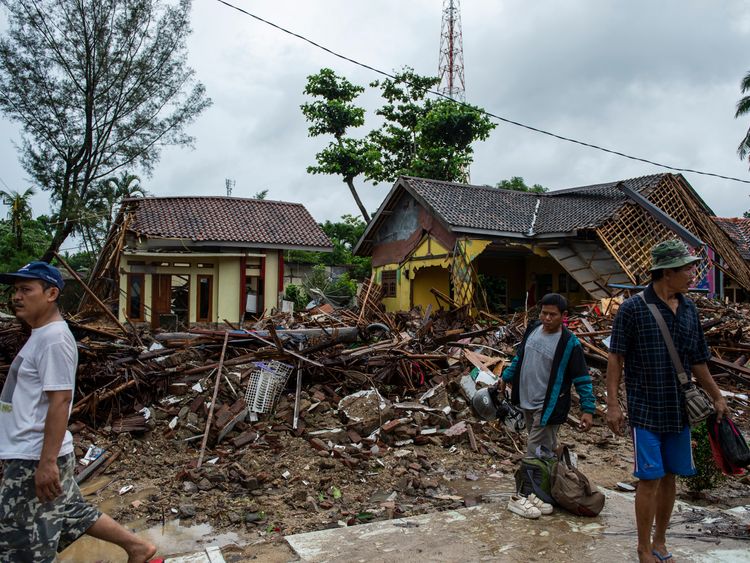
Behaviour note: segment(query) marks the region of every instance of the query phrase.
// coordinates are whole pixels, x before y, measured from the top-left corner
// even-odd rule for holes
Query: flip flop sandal
[[[669,552],[663,555],[657,550],[653,548],[652,552],[652,556],[653,555],[660,561],[667,561],[672,559],[673,555]]]

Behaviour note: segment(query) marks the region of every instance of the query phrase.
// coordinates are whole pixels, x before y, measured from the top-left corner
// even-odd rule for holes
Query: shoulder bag
[[[693,383],[688,377],[676,350],[673,340],[662,315],[657,306],[647,302],[642,292],[639,295],[651,312],[661,332],[673,363],[676,370],[681,389],[685,398],[685,404],[690,426],[694,427],[714,413],[713,403],[705,391]]]
[[[588,477],[572,464],[568,447],[564,446],[559,456],[558,463],[553,467],[551,494],[556,504],[576,515],[593,517],[600,513],[605,503],[605,496],[596,486],[592,484]]]

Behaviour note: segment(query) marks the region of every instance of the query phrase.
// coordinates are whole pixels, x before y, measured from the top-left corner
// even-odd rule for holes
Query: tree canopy
[[[465,181],[473,158],[472,144],[478,140],[485,140],[496,125],[479,108],[451,100],[427,98],[428,92],[439,83],[439,78],[421,76],[407,66],[393,77],[373,82],[369,86],[379,89],[385,103],[375,113],[384,119],[383,124],[360,138],[352,137],[352,130],[365,126],[365,110],[354,102],[366,90],[327,68],[309,77],[304,92],[314,100],[302,105],[301,109],[309,124],[308,131],[311,136],[331,135],[333,139],[316,157],[317,165],[308,167],[309,173],[339,175],[348,186],[365,222],[370,222],[370,217],[354,185],[354,180],[360,176],[371,182],[394,182],[399,175],[412,175],[447,181]]]
[[[498,188],[516,191],[538,193],[545,193],[549,191],[547,188],[539,184],[533,184],[532,186],[528,186],[522,177],[518,176],[514,176],[509,179],[505,179],[495,185]]]
[[[365,221],[369,223],[370,217],[354,185],[354,179],[361,175],[370,176],[380,155],[372,144],[368,141],[347,136],[347,131],[364,125],[364,110],[353,102],[365,89],[353,84],[345,78],[337,76],[333,70],[325,68],[318,73],[308,77],[304,93],[315,100],[304,104],[300,107],[309,124],[309,136],[332,135],[333,139],[328,146],[316,155],[317,165],[307,167],[308,173],[339,175],[347,185]]]
[[[92,193],[100,181],[124,169],[137,166],[149,174],[160,157],[160,148],[169,145],[190,145],[193,140],[184,130],[211,102],[186,62],[191,0],[166,3],[159,0],[0,0],[8,14],[9,29],[0,39],[0,111],[21,125],[24,135],[19,149],[22,166],[41,189],[49,192],[57,218],[52,240],[43,257],[47,259],[78,226],[82,213],[97,197]]]
[[[15,240],[15,245],[17,250],[21,249],[23,245],[24,224],[28,221],[32,219],[32,211],[30,201],[31,196],[36,193],[35,188],[31,187],[26,189],[23,193],[13,190],[5,191],[0,189],[0,197],[2,197],[3,203],[9,207],[8,216],[10,223],[12,233]]]
[[[12,220],[0,220],[0,272],[14,272],[24,265],[38,258],[49,244],[51,239],[49,217],[41,216],[36,219],[29,218],[22,221],[23,236],[19,247]]]
[[[381,155],[380,167],[370,172],[369,179],[378,182],[394,182],[399,175],[409,175],[447,181],[466,181],[473,158],[472,144],[476,141],[485,140],[496,126],[478,107],[442,98],[434,99],[426,98],[429,91],[440,83],[440,78],[420,76],[409,67],[405,67],[393,77],[371,83],[372,87],[379,88],[386,103],[375,112],[386,120],[384,124],[367,136],[378,149]]]
[[[737,102],[735,117],[736,118],[750,114],[750,72],[748,72],[741,81],[741,92],[745,95]],[[744,160],[750,156],[750,128],[749,128],[739,145],[737,151],[738,155],[741,160]]]
[[[350,266],[351,278],[360,280],[370,278],[371,268],[371,261],[370,257],[353,256],[352,250],[364,232],[366,224],[361,218],[346,214],[341,217],[341,221],[334,222],[328,221],[319,225],[333,243],[333,252],[327,253],[304,251],[287,251],[286,260],[312,264],[318,264],[330,266]]]

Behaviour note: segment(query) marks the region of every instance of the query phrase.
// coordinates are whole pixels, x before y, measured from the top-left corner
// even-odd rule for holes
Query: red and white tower
[[[465,90],[464,67],[460,7],[460,0],[443,0],[439,68],[439,76],[441,80],[439,87],[439,91],[455,100],[465,101]]]

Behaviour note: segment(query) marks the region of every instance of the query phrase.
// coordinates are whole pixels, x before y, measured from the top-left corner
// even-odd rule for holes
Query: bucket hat
[[[21,279],[38,279],[49,283],[56,287],[62,291],[64,283],[61,273],[57,268],[43,261],[34,261],[27,264],[15,272],[0,274],[0,283],[8,284],[12,284]]]
[[[652,263],[649,271],[672,268],[679,268],[692,263],[702,261],[701,257],[691,254],[687,246],[681,241],[675,239],[671,239],[657,244],[651,250]]]

